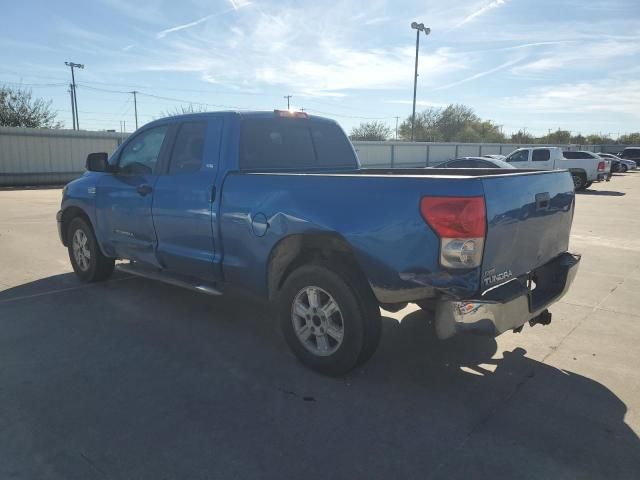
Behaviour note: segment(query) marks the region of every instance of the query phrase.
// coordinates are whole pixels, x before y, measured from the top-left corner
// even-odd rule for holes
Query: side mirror
[[[86,165],[86,170],[94,172],[105,172],[109,170],[108,159],[108,154],[104,152],[98,153],[91,153],[87,156]]]

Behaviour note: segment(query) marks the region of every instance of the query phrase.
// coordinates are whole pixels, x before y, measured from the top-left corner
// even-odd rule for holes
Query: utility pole
[[[414,142],[415,130],[415,120],[416,98],[417,87],[418,69],[419,38],[421,30],[426,35],[430,34],[431,28],[425,27],[423,23],[411,22],[411,28],[416,30],[416,48],[415,63],[414,80],[413,103],[412,115],[411,136],[411,141]]]
[[[69,89],[71,104],[72,122],[73,126],[73,130],[76,130],[76,117],[75,106],[73,89],[73,85],[69,83]]]
[[[73,101],[75,113],[74,112],[75,118],[75,130],[79,130],[78,108],[77,103],[77,90],[75,80],[74,72],[74,68],[83,69],[85,65],[71,62],[65,62],[65,65],[69,66],[71,70],[72,82],[72,91]]]
[[[138,128],[138,122],[137,103],[137,98],[136,96],[138,92],[134,90],[134,91],[130,92],[133,94],[134,104],[135,123],[136,131]]]
[[[287,101],[287,110],[290,110],[290,98],[292,98],[292,95],[287,95],[282,98],[285,98]]]
[[[395,116],[396,123],[395,128],[395,140],[399,139],[398,138],[398,124],[399,116]]]

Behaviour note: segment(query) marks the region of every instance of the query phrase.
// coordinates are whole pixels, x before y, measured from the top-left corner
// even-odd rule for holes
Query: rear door
[[[572,179],[568,171],[553,171],[510,176],[497,176],[483,178],[487,215],[487,234],[483,259],[481,285],[485,289],[507,280],[527,273],[568,250],[568,246],[574,206],[574,189]]]
[[[214,207],[216,195],[215,184],[219,163],[221,135],[223,122],[223,118],[209,117],[208,119],[188,121],[178,124],[174,142],[170,151],[168,166],[156,183],[153,202],[153,220],[158,240],[157,256],[162,267],[174,273],[206,280],[219,280],[219,258],[220,248],[215,244],[213,232],[215,217]]]
[[[545,170],[550,170],[554,168],[553,161],[551,157],[551,153],[550,149],[546,148],[536,148],[532,150],[531,159],[531,168]]]
[[[511,164],[517,168],[529,168],[530,153],[530,149],[520,149],[522,150],[517,150],[513,152],[505,158],[505,161]]]

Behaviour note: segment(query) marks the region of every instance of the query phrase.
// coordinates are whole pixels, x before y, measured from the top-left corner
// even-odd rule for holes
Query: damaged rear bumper
[[[573,281],[577,272],[581,256],[568,253],[564,253],[526,276],[513,280],[486,292],[478,298],[466,300],[453,300],[441,299],[436,303],[435,320],[436,332],[439,338],[444,339],[462,332],[467,332],[495,336],[512,329],[518,329],[527,322],[536,323],[548,323],[551,315],[546,311],[548,306],[557,301],[566,293]]]

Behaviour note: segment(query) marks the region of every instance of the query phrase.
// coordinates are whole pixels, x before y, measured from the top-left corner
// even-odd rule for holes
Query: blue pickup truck
[[[192,114],[153,121],[135,132],[110,156],[101,152],[87,156],[87,173],[66,185],[57,218],[61,242],[67,247],[73,269],[83,282],[106,280],[117,269],[217,296],[237,286],[274,304],[287,343],[300,362],[322,373],[340,375],[367,361],[376,350],[381,336],[381,308],[396,311],[412,302],[434,313],[436,334],[443,339],[463,331],[495,336],[509,330],[520,331],[524,324],[548,324],[552,317],[546,308],[564,294],[574,279],[581,257],[567,252],[575,202],[572,178],[567,171],[476,169],[362,169],[349,139],[335,122],[300,112],[277,111],[244,113],[226,112]]]

